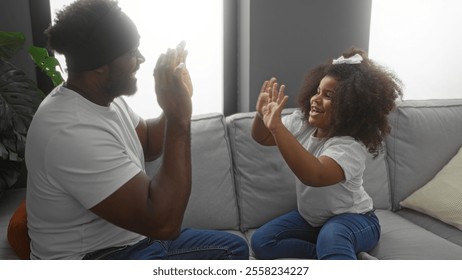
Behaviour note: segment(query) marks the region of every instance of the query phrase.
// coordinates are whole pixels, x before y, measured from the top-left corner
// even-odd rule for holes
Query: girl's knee
[[[355,259],[356,256],[351,236],[348,229],[341,223],[326,223],[321,230],[318,236],[317,243],[316,242],[317,255],[319,259]]]

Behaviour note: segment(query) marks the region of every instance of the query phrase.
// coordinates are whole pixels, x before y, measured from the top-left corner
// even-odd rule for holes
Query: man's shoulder
[[[53,111],[54,114],[61,112],[69,112],[70,107],[71,108],[75,106],[71,105],[76,98],[77,97],[70,92],[72,91],[66,90],[62,85],[58,86],[49,93],[41,103],[39,107],[37,112],[44,112]]]

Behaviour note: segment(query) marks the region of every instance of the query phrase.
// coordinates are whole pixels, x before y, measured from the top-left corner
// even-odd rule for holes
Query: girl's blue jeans
[[[321,227],[314,227],[305,221],[298,211],[294,210],[269,222],[258,229],[253,235],[251,239],[251,246],[256,258],[261,259],[291,258],[314,259],[357,259],[357,253],[370,251],[376,246],[380,237],[380,226],[378,218],[373,211],[363,214],[346,213],[335,216],[331,218]]]
[[[152,260],[156,259],[175,260],[210,259],[222,260],[231,259],[249,259],[249,251],[247,243],[243,238],[228,232],[211,230],[183,229],[178,239],[162,241],[146,238],[135,244],[130,246],[117,247],[100,250],[86,255],[84,259],[130,260]]]

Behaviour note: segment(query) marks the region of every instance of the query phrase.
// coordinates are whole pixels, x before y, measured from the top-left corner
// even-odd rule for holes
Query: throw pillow
[[[7,235],[7,239],[14,251],[20,259],[27,260],[25,259],[30,259],[30,239],[28,233],[27,223],[26,204],[25,200],[23,200],[18,207],[11,218],[8,226]]]
[[[422,187],[400,202],[401,206],[421,212],[433,217],[462,230],[462,148],[460,148],[458,152],[435,176],[435,177]]]

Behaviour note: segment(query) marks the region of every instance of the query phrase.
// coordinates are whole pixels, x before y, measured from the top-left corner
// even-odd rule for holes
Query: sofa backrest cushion
[[[388,167],[386,161],[386,145],[384,148],[384,152],[379,154],[375,159],[372,154],[368,154],[366,165],[363,178],[363,186],[366,191],[371,197],[374,203],[374,208],[379,209],[391,209],[390,189],[389,180],[389,176]]]
[[[191,123],[191,147],[192,169],[192,191],[186,211],[183,223],[183,227],[189,227],[211,229],[220,229],[235,230],[239,229],[239,221],[237,204],[232,171],[232,164],[224,116],[221,114],[214,113],[210,114],[194,116]],[[150,177],[154,174],[160,165],[161,158],[155,161],[146,163],[146,172]]]
[[[462,99],[454,100],[432,100],[402,101],[390,115],[391,134],[386,139],[387,153],[392,193],[393,210],[400,209],[399,202],[424,185],[434,177],[457,152],[462,145]]]
[[[233,160],[234,172],[237,195],[241,221],[240,228],[244,231],[250,228],[256,228],[270,220],[287,212],[296,208],[295,179],[293,174],[283,159],[276,147],[269,147],[263,146],[255,142],[251,136],[250,132],[255,112],[239,113],[230,116],[226,118]],[[284,115],[292,110],[286,109]]]

